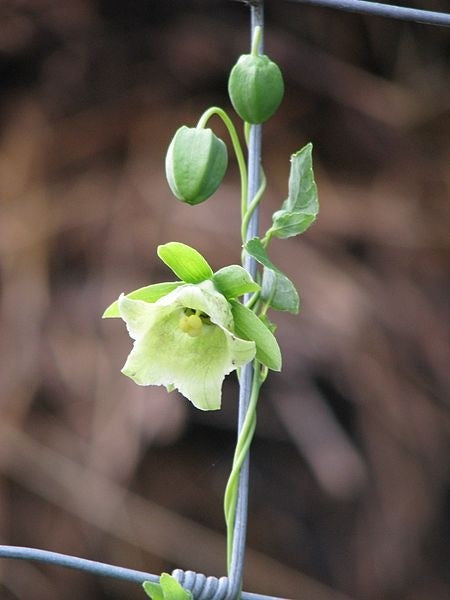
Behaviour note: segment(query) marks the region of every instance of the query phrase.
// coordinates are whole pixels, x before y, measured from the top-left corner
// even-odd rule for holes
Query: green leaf
[[[126,295],[126,297],[151,303],[155,302],[162,297],[184,284],[184,282],[166,282],[164,283],[159,283],[146,286],[133,291]],[[104,312],[101,318],[120,318],[120,315],[118,307],[118,302],[116,299]]]
[[[246,251],[261,264],[264,266],[263,279],[262,283],[261,298],[265,301],[274,309],[282,311],[287,311],[297,315],[299,308],[299,297],[295,287],[289,278],[285,275],[270,261],[264,248],[259,238],[254,238],[245,245]]]
[[[280,271],[271,269],[264,267],[262,283],[261,299],[269,302],[269,306],[276,310],[289,312],[296,315],[299,311],[299,297],[296,289],[291,281]]]
[[[149,597],[153,600],[164,600],[164,597],[161,585],[157,583],[155,583],[148,581],[144,581],[143,586],[144,590]]]
[[[143,583],[144,590],[152,600],[193,600],[192,594],[181,586],[175,578],[167,573],[163,573],[160,578],[160,583],[158,584],[147,581]]]
[[[192,594],[188,591],[184,589],[176,579],[167,573],[163,573],[160,578],[160,583],[163,590],[164,596],[164,600],[192,600]]]
[[[310,143],[291,156],[291,167],[289,181],[289,193],[280,210],[274,213],[272,226],[267,233],[272,236],[284,239],[304,232],[314,221],[318,213],[319,208],[317,188],[314,178],[312,163],[312,144]]]
[[[202,255],[195,249],[185,244],[178,242],[168,242],[170,243],[158,246],[157,251],[159,258],[183,281],[187,283],[199,283],[212,277],[213,273],[212,269]]]
[[[291,212],[283,210],[273,213],[273,226],[269,229],[270,234],[281,239],[284,239],[298,235],[307,230],[314,221],[316,217],[315,215],[310,215],[299,212]]]
[[[286,203],[286,208],[293,212],[302,212],[307,214],[316,215],[319,208],[318,201],[317,188],[315,183],[312,162],[312,144],[309,143],[291,157],[291,168],[289,180],[289,194]]]
[[[258,316],[252,311],[239,302],[231,299],[230,303],[234,321],[234,329],[236,334],[240,337],[247,340],[256,342],[256,358],[263,364],[272,370],[281,371],[281,353],[276,339],[270,330]]]
[[[271,333],[275,334],[277,327],[277,325],[275,323],[271,322],[267,316],[267,315],[264,314],[259,316],[260,319],[264,324],[271,332]]]
[[[246,269],[238,265],[231,265],[221,269],[214,274],[212,279],[216,289],[228,299],[236,298],[246,293],[259,291],[260,287],[253,279]]]

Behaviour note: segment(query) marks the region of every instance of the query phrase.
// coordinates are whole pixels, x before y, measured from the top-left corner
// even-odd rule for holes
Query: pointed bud
[[[282,75],[278,66],[265,55],[246,54],[241,56],[231,71],[228,84],[229,95],[234,108],[240,117],[245,121],[252,124],[260,124],[267,120],[274,114],[281,102],[284,94],[284,85]]]

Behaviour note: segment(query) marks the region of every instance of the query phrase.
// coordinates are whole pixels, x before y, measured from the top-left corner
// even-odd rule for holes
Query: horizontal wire
[[[33,548],[14,546],[0,545],[0,558],[29,560],[46,563],[87,572],[97,575],[119,579],[139,584],[142,584],[144,581],[159,582],[159,576],[141,571],[130,569],[59,553]],[[281,600],[276,597],[247,592],[242,592],[240,596],[242,600]]]
[[[288,1],[337,9],[340,10],[390,18],[416,22],[431,25],[450,27],[450,13],[444,13],[385,4],[363,0],[288,0]]]
[[[0,545],[0,558],[6,558],[27,560],[31,560],[89,572],[97,575],[126,580],[131,582],[140,583],[146,581],[159,582],[159,577],[152,574],[112,565],[64,554],[39,549],[16,546],[10,546]]]

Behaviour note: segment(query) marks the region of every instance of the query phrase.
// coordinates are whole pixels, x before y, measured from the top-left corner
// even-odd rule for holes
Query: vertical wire
[[[229,576],[229,584],[227,600],[235,600],[240,592],[244,565],[248,507],[249,465],[249,455],[248,453],[242,465],[239,478],[238,493],[233,538],[232,555]],[[248,152],[248,185],[247,206],[256,194],[260,186],[260,177],[262,130],[261,125],[252,125],[250,129]],[[241,374],[239,398],[238,429],[238,436],[241,431],[247,411],[251,394],[253,379],[253,363],[249,363],[243,367]],[[259,0],[251,3],[251,42],[253,38],[255,27],[260,26],[263,33],[264,17],[263,0]],[[246,241],[258,235],[259,225],[259,212],[257,207],[249,222],[246,234]],[[256,277],[257,263],[251,256],[245,254],[244,266],[254,279]],[[261,35],[260,52],[262,52],[263,44],[263,35]],[[249,299],[246,295],[243,302]]]

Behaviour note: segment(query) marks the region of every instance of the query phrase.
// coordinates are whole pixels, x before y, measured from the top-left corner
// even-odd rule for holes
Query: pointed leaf
[[[304,232],[312,223],[315,219],[319,209],[317,189],[314,177],[312,162],[312,144],[310,143],[291,156],[291,167],[289,181],[289,193],[288,197],[283,204],[281,209],[273,214],[273,226],[269,229],[268,234],[279,238],[288,238]]]
[[[234,329],[236,334],[240,337],[245,339],[254,341],[256,345],[256,358],[263,364],[272,370],[281,371],[281,353],[276,339],[272,333],[257,315],[238,301],[230,301],[234,322]]]
[[[182,281],[180,282],[168,282],[149,285],[138,289],[126,294],[127,298],[142,300],[151,303],[155,302],[162,297],[166,295],[178,287],[185,284]],[[118,306],[118,302],[116,299],[104,312],[101,318],[120,318],[120,315]]]
[[[300,212],[290,212],[285,210],[281,210],[273,213],[273,224],[269,231],[270,231],[272,236],[284,239],[298,235],[307,230],[314,221],[316,217],[315,215],[311,215]]]
[[[142,583],[144,590],[147,594],[152,600],[164,600],[163,590],[160,584],[151,582],[150,581],[146,581]]]
[[[231,265],[221,269],[214,274],[212,279],[216,289],[228,299],[236,298],[246,293],[252,292],[260,290],[260,286],[256,283],[246,269],[238,265]]]
[[[163,573],[160,579],[160,583],[163,590],[164,600],[192,600],[192,595],[190,591],[185,590],[175,578],[167,573]]]
[[[316,215],[319,207],[318,203],[317,188],[315,183],[312,162],[312,144],[309,143],[291,157],[291,167],[289,181],[289,193],[285,208],[293,212],[302,212],[309,214]]]
[[[269,306],[276,310],[289,312],[296,315],[299,311],[299,296],[292,282],[280,271],[271,269],[264,266],[262,284],[261,299],[265,301],[269,301]]]
[[[212,277],[213,273],[212,269],[202,255],[195,249],[185,244],[178,242],[170,242],[166,244],[158,246],[157,251],[159,258],[183,281],[187,283],[199,283]]]
[[[246,251],[264,267],[261,297],[264,301],[268,301],[270,306],[276,310],[287,311],[296,314],[299,310],[299,297],[295,287],[288,277],[281,272],[269,259],[265,250],[261,242],[258,238],[254,238],[245,245]]]

